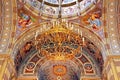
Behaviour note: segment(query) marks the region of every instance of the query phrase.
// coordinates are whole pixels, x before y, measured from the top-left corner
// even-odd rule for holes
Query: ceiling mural
[[[19,35],[21,35],[21,33],[26,31],[31,28],[33,28],[30,26],[34,26],[30,24],[33,24],[34,22],[36,26],[37,25],[42,21],[50,21],[50,23],[52,18],[55,21],[54,19],[59,17],[57,17],[58,15],[63,19],[65,19],[67,24],[72,23],[70,22],[75,23],[76,23],[81,25],[89,29],[99,36],[100,36],[102,40],[104,37],[104,29],[102,21],[102,0],[85,0],[79,1],[69,0],[71,1],[67,0],[63,0],[61,5],[59,8],[59,1],[57,0],[47,0],[40,2],[42,1],[34,0],[19,0],[18,3],[18,25],[16,34],[19,38]],[[35,12],[37,11],[39,12],[37,16],[35,18],[34,15],[33,11],[34,12]],[[31,14],[29,11],[29,9],[32,9],[32,12]],[[29,6],[29,7],[25,5],[28,5],[28,4],[32,6],[32,7]],[[72,20],[73,15],[75,17],[76,15],[76,18],[73,18]],[[66,2],[69,2],[74,4],[70,4]],[[51,4],[54,3],[57,4],[55,5]],[[43,18],[44,15],[47,18]],[[28,12],[25,11],[28,9]],[[37,21],[38,23],[36,25],[36,23]],[[33,9],[36,8],[37,10]],[[68,18],[65,17],[68,16]],[[47,1],[48,3],[46,3]],[[49,2],[50,4],[48,4]],[[56,5],[58,4],[58,6]],[[94,4],[94,8],[93,6]],[[33,15],[31,15],[32,13]],[[74,3],[75,2],[75,5]],[[67,5],[68,4],[70,5]],[[26,8],[27,7],[29,8]]]
[[[88,18],[86,18],[83,22],[83,24],[85,24],[87,28],[88,28],[97,34],[102,38],[104,38],[104,27],[101,25],[103,24],[101,18],[101,11],[96,11],[92,13],[91,13]],[[87,16],[86,15],[86,17],[87,17]]]
[[[93,31],[97,34],[103,39],[104,37],[104,27],[102,21],[102,0],[97,4],[97,5],[95,9],[92,10],[86,15],[81,19],[82,23],[88,28]]]
[[[103,0],[1,0],[0,7],[0,14],[2,14],[2,17],[0,21],[1,26],[0,27],[0,33],[1,41],[0,52],[6,55],[6,54],[10,55],[13,60],[15,69],[16,75],[18,79],[33,77],[37,80],[86,80],[89,78],[90,80],[95,79],[93,80],[102,79],[104,71],[104,63],[107,58],[109,58],[108,54],[112,54],[112,52],[116,52],[112,55],[116,55],[116,53],[119,53],[119,47],[117,43],[117,32],[115,32],[116,28],[115,24],[116,24],[113,14],[116,6],[114,2],[108,3],[103,3]],[[107,18],[112,18],[108,22],[109,26],[106,26],[106,22]],[[106,14],[106,8],[110,9]],[[1,66],[3,64],[0,64],[0,68]],[[120,22],[118,19],[118,23]],[[112,26],[112,28],[108,27]],[[111,12],[111,14],[108,13]]]
[[[17,28],[16,33],[16,37],[17,37],[23,32],[29,29],[31,26],[35,21],[35,19],[31,16],[21,11],[18,15],[18,22],[16,28],[17,26],[16,30]]]
[[[31,6],[39,12],[44,15],[48,14],[46,15],[50,16],[54,16],[55,18],[55,15],[57,16],[56,17],[59,15],[58,12],[63,12],[60,14],[64,17],[67,17],[75,15],[81,14],[89,8],[90,8],[96,4],[96,3],[100,1],[96,0],[81,0],[83,1],[79,0],[61,0],[63,1],[59,0],[61,1],[57,0],[20,0],[18,1],[24,4],[30,5]],[[42,13],[46,10],[44,9],[48,9],[47,7],[52,7],[50,9],[56,9],[54,12],[55,13],[57,13],[54,15],[53,13],[44,13],[44,14]],[[70,15],[66,15],[64,11],[63,9],[62,11],[62,8],[66,8],[66,11],[69,11],[66,13]],[[70,7],[76,7],[73,9],[77,12],[70,12],[74,10]],[[60,9],[57,9],[58,7]]]
[[[62,7],[62,15],[67,16],[73,15],[78,13],[79,9],[77,5],[72,5],[74,6],[66,7]]]
[[[16,69],[18,75],[28,76],[30,75],[34,76],[38,76],[38,80],[80,80],[82,76],[89,77],[97,76],[100,77],[103,69],[103,63],[104,63],[101,51],[100,50],[93,42],[88,39],[88,36],[81,35],[87,33],[81,30],[77,30],[77,29],[73,27],[82,27],[89,30],[90,32],[94,34],[98,37],[100,37],[100,40],[104,38],[104,28],[102,25],[102,6],[101,8],[102,1],[100,0],[61,0],[18,0],[18,8],[17,6],[18,13],[18,17],[16,29],[16,40],[19,40],[20,37],[25,36],[24,34],[29,31],[33,29],[33,30],[34,34],[31,35],[33,35],[31,39],[24,41],[26,42],[21,43],[19,43],[23,45],[16,49],[14,60]],[[35,27],[43,27],[42,29],[45,30],[45,31],[41,33],[39,32],[41,29],[39,30],[34,31]],[[47,31],[44,29],[46,29],[49,28]]]
[[[38,35],[33,39],[26,43],[19,49],[18,50],[17,54],[14,61],[15,61],[16,70],[18,71],[18,75],[30,75],[28,74],[34,75],[38,75],[40,80],[62,79],[65,80],[66,78],[70,80],[79,80],[81,76],[93,76],[97,75],[100,76],[101,71],[102,73],[103,63],[103,59],[101,53],[97,47],[85,37],[82,36],[72,32],[64,28],[51,28],[50,30]],[[78,71],[79,73],[79,74],[77,73]],[[97,66],[98,68],[95,67]],[[75,65],[76,63],[76,67]],[[74,64],[74,68],[73,66]],[[38,72],[39,71],[41,72]]]
[[[65,79],[70,80],[79,80],[80,78],[80,71],[78,67],[78,65],[76,65],[76,64],[69,60],[65,61],[48,61],[42,65],[40,69],[38,74],[39,78],[38,80],[67,80]]]
[[[43,13],[46,14],[57,15],[58,13],[58,7],[53,7],[46,5],[44,5],[43,9]]]

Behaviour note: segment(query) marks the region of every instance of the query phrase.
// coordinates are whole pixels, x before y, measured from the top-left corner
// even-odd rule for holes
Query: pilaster
[[[9,54],[0,54],[0,80],[16,80],[16,75],[17,77],[16,73],[13,60],[11,58]]]
[[[106,61],[104,67],[103,75],[106,75],[107,80],[120,80],[120,56],[116,56],[113,55],[109,56],[108,56]],[[103,80],[105,80],[104,78]]]

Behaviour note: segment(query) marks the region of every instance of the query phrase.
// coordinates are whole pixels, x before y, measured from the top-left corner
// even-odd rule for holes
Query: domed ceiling
[[[35,10],[33,11],[38,12],[40,12],[40,15],[49,16],[49,17],[58,18],[60,14],[62,18],[67,17],[82,15],[84,13],[94,6],[98,1],[99,0],[23,0],[24,3],[28,6],[30,6],[34,8]]]
[[[70,22],[70,25],[76,23],[81,25],[89,29],[97,34],[102,38],[104,38],[103,28],[102,24],[102,0],[19,0],[17,1],[18,17],[18,21],[16,31],[16,38],[18,38],[21,34],[29,29],[33,29],[32,28],[40,23],[45,22],[49,22],[46,24],[53,24],[53,21],[55,21],[59,18],[60,20],[60,18],[67,21],[66,22],[68,25]]]

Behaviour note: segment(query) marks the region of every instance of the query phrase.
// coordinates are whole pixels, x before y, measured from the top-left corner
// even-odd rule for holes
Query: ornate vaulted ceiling
[[[79,15],[83,15],[87,13],[86,12],[90,10],[90,8],[94,8],[95,7],[95,3],[96,4],[101,0],[19,0],[21,4],[20,3],[18,7],[18,8],[22,8],[21,7],[20,5],[26,4],[24,5],[28,8],[31,7],[33,8],[32,12],[37,15],[42,15],[42,17],[47,18],[45,17],[49,18],[47,17],[52,18],[58,18],[60,13],[62,18],[69,17],[73,17],[74,15],[74,17]]]
[[[61,14],[61,17],[71,17],[83,14],[84,13],[94,6],[96,6],[94,5],[100,1],[98,0],[22,0],[24,1],[20,0],[22,4],[25,4],[27,8],[28,7],[30,6],[33,7],[34,11],[34,13],[39,13],[39,14],[43,16],[41,17],[51,17],[56,18],[60,15],[58,14]],[[21,8],[21,6],[18,7]]]
[[[0,19],[0,24],[2,24],[0,32],[0,53],[10,53],[10,54],[14,61],[17,74],[18,77],[30,77],[30,76],[39,78],[37,79],[40,80],[78,80],[83,79],[85,80],[91,78],[92,80],[101,79],[101,74],[103,70],[103,64],[105,59],[107,55],[114,53],[113,55],[119,54],[119,44],[116,29],[118,23],[116,19],[114,18],[113,14],[116,14],[114,8],[117,7],[116,3],[107,3],[107,0],[103,4],[102,0],[0,0],[0,14],[2,15],[2,19]],[[108,9],[106,13],[106,8]]]
[[[101,8],[99,5],[101,5],[101,1],[93,0],[82,0],[84,1],[76,0],[62,0],[64,1],[58,0],[42,0],[19,0],[18,3],[18,22],[16,30],[16,42],[13,54],[16,68],[18,75],[26,76],[38,76],[39,80],[53,80],[55,79],[60,80],[64,79],[71,80],[78,80],[83,76],[87,77],[94,76],[95,78],[96,74],[99,79],[100,77],[102,72],[103,66],[103,58],[102,53],[105,52],[101,48],[102,45],[99,42],[104,38],[103,33],[103,27],[101,27],[101,20],[100,20],[102,12],[101,13]],[[96,42],[94,42],[94,41],[96,37]]]
[[[82,76],[89,77],[95,77],[100,78],[102,72],[103,66],[103,58],[102,54],[104,54],[104,50],[103,43],[101,43],[102,39],[104,39],[103,29],[101,18],[102,14],[101,9],[102,9],[101,5],[102,1],[100,0],[62,0],[64,1],[58,0],[18,0],[17,3],[17,14],[15,30],[14,47],[12,56],[14,60],[17,73],[20,76],[38,76],[39,80],[53,80],[55,79],[59,80],[63,79],[74,80],[79,80]]]
[[[102,72],[103,64],[103,60],[102,55],[100,51],[90,40],[85,37],[82,36],[81,34],[75,33],[72,31],[62,26],[61,27],[55,26],[50,28],[49,30],[39,34],[39,32],[36,37],[33,38],[27,42],[19,49],[18,50],[15,59],[16,70],[18,71],[18,75],[37,75],[39,76],[39,80],[50,80],[59,78],[62,79],[74,80],[78,80],[82,77],[80,76],[87,76],[85,77],[92,76],[96,76],[96,74],[99,78]],[[84,42],[83,43],[83,38],[84,38]]]

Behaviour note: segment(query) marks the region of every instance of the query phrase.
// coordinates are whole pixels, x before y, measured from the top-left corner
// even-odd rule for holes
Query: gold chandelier
[[[48,58],[46,59],[55,60],[61,60],[72,59],[77,52],[81,52],[82,51],[82,47],[85,46],[85,39],[82,35],[82,31],[80,35],[72,32],[72,30],[68,29],[68,26],[71,27],[69,26],[73,27],[74,25],[69,23],[64,19],[60,19],[56,21],[53,21],[51,27],[52,25],[52,28],[44,33],[40,34],[39,35],[37,31],[35,35],[35,40],[34,44],[36,48],[39,52],[40,53],[45,56]],[[71,44],[74,44],[70,41],[75,40],[75,44],[79,46],[78,47],[77,49],[71,49],[71,52],[69,52],[69,46],[66,47],[64,46],[63,45],[64,42],[71,42]],[[52,42],[57,46],[51,47],[46,44],[50,44],[50,41],[52,44]],[[67,49],[68,47],[68,52],[65,52],[64,50],[60,52],[61,49],[64,49],[65,48]],[[53,47],[54,48],[53,52],[51,51],[49,51],[50,47],[52,51]],[[48,51],[47,49],[48,48]]]

